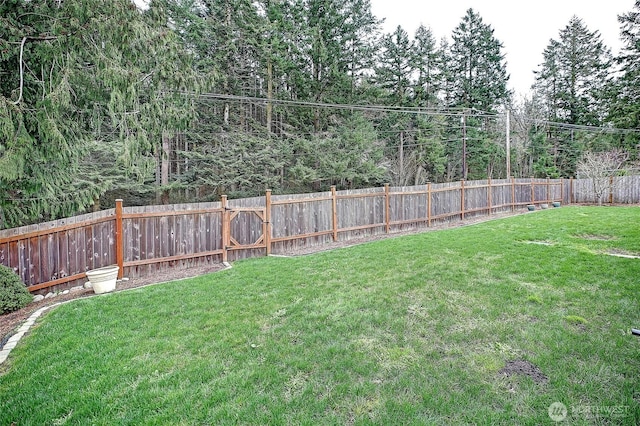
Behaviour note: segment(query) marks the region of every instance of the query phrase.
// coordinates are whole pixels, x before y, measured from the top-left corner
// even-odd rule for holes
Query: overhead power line
[[[258,97],[231,95],[212,93],[203,93],[198,96],[204,99],[231,100],[265,104],[270,103],[276,105],[287,105],[307,107],[365,111],[378,112],[394,112],[421,115],[444,116],[457,116],[470,115],[480,117],[495,117],[501,114],[482,111],[472,108],[449,108],[419,107],[390,106],[382,105],[348,104],[329,103],[274,99],[270,99]]]
[[[549,126],[559,128],[570,130],[576,130],[593,131],[605,133],[630,134],[636,133],[640,133],[640,129],[626,129],[610,127],[602,127],[585,125],[581,125],[566,123],[549,121],[545,120],[535,119],[525,117],[523,120],[531,123]]]
[[[302,101],[275,99],[270,99],[258,97],[233,95],[214,93],[203,93],[198,96],[203,99],[210,99],[240,101],[262,104],[286,105],[306,107],[322,108],[376,112],[393,112],[420,115],[458,117],[464,116],[487,117],[500,117],[505,115],[503,114],[484,111],[473,108],[465,108],[413,107],[398,106],[355,104],[346,104]],[[558,128],[602,132],[606,133],[629,134],[640,133],[640,129],[626,129],[610,127],[604,127],[584,125],[579,125],[524,117],[523,120],[532,123],[550,126]]]

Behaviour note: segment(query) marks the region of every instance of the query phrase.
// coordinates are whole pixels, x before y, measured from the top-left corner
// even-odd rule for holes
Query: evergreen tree
[[[454,104],[450,106],[471,108],[487,112],[493,112],[502,107],[510,99],[510,94],[507,88],[508,77],[504,55],[501,51],[502,43],[493,36],[494,31],[490,25],[484,23],[479,14],[469,9],[459,25],[454,30],[452,35],[453,43],[450,49],[452,71],[455,75],[454,86]]]
[[[574,16],[560,34],[559,40],[551,40],[543,55],[544,60],[538,71],[534,88],[537,96],[544,100],[548,121],[580,125],[602,126],[605,122],[607,105],[606,90],[611,69],[611,52],[602,42],[600,33],[596,31],[592,32],[588,30],[581,19]],[[581,154],[590,142],[584,136],[583,132],[561,130],[548,128],[547,138],[553,147],[554,166],[566,177],[574,175],[576,163]]]
[[[394,32],[384,35],[381,41],[381,52],[378,66],[375,71],[375,83],[382,91],[381,96],[389,105],[400,106],[409,106],[412,102],[413,95],[411,91],[412,85],[413,66],[412,59],[413,43],[409,38],[408,33],[399,25]],[[405,145],[414,145],[413,140],[414,134],[410,131],[413,127],[413,117],[401,113],[389,112],[380,122],[378,127],[386,140],[387,148],[387,156],[391,161],[390,172],[393,183],[397,185],[405,185],[412,181],[417,167],[415,159],[411,154],[411,150],[405,150]]]
[[[416,31],[413,44],[412,67],[417,73],[417,79],[414,86],[415,101],[416,105],[429,107],[436,106],[438,102],[437,96],[441,85],[440,79],[442,75],[440,68],[441,64],[441,58],[436,46],[436,42],[431,30],[421,25]]]
[[[371,122],[358,113],[354,113],[333,132],[335,136],[315,140],[313,156],[318,165],[317,169],[318,177],[324,182],[323,189],[328,189],[328,185],[335,185],[341,188],[354,188],[380,185],[386,182],[386,172],[381,166],[384,150],[383,144],[378,141],[378,136]]]
[[[206,19],[206,32],[211,38],[206,40],[204,56],[220,74],[212,88],[215,92],[227,95],[246,96],[256,94],[256,74],[259,55],[258,51],[260,43],[262,20],[253,2],[249,0],[204,0]],[[239,107],[232,118],[231,102],[225,102],[220,113],[223,126],[227,128],[233,124],[242,125],[246,123],[246,109]]]
[[[559,109],[560,119],[571,124],[602,125],[605,117],[604,98],[604,89],[609,77],[611,66],[611,56],[610,49],[604,45],[600,33],[596,31],[592,32],[587,29],[582,20],[574,16],[566,27],[560,32],[560,39],[557,47],[561,50],[558,54],[561,82],[558,98],[560,102]]]
[[[356,86],[366,74],[371,62],[373,45],[370,35],[378,32],[379,23],[371,13],[369,1],[365,0],[293,0],[288,20],[296,24],[292,38],[292,55],[295,68],[290,69],[289,85],[290,97],[297,100],[332,103],[349,101],[357,93]],[[318,108],[312,111],[311,127],[314,133],[326,129],[328,124],[325,112]]]
[[[382,51],[376,71],[376,81],[379,86],[387,91],[389,100],[389,104],[400,106],[407,105],[409,99],[412,75],[414,70],[412,60],[413,43],[409,39],[407,32],[399,25],[393,33],[384,35],[382,42]]]
[[[450,153],[453,157],[460,156],[460,177],[466,179],[471,169],[471,175],[477,178],[491,176],[497,156],[501,154],[498,146],[491,146],[495,136],[491,134],[490,121],[488,116],[481,118],[475,116],[474,110],[493,113],[504,107],[510,101],[510,93],[507,89],[508,76],[502,52],[502,43],[494,37],[492,27],[484,22],[479,15],[470,8],[459,25],[454,29],[452,37],[453,41],[447,59],[450,69],[451,87],[452,91],[449,106],[465,109],[461,122],[461,149]]]
[[[184,126],[191,116],[189,99],[179,92],[198,88],[188,63],[177,43],[162,8],[152,5],[147,13],[142,13],[128,0],[105,1],[68,0],[64,2],[37,2],[19,1],[0,4],[0,15],[6,24],[1,26],[3,45],[0,67],[2,77],[0,98],[1,144],[0,173],[0,194],[5,226],[68,215],[91,205],[111,184],[111,180],[102,174],[102,165],[91,162],[92,150],[111,151],[111,159],[126,173],[144,180],[153,169],[154,159],[160,156],[162,132]]]
[[[380,26],[381,22],[372,14],[370,0],[349,0],[350,6],[345,23],[346,27],[345,46],[345,55],[348,60],[347,69],[351,84],[350,89],[350,95],[345,99],[350,103],[359,102],[368,95],[364,89],[363,81],[372,74],[375,64],[375,59],[377,55],[377,44],[380,33]]]
[[[640,129],[640,0],[636,0],[632,10],[618,17],[621,31],[621,38],[624,43],[621,53],[617,60],[620,65],[622,74],[617,80],[613,86],[610,117],[615,127],[630,129]],[[634,158],[640,157],[638,145],[639,137],[634,133],[626,133],[620,142],[622,148],[635,153]]]
[[[445,179],[446,164],[447,160],[444,141],[446,140],[446,118],[442,116],[437,115],[435,116],[418,116],[416,119],[416,127],[418,131],[416,138],[416,147],[413,152],[416,160],[416,167],[414,183],[416,185],[423,184],[427,182],[443,182]]]
[[[294,12],[296,21],[300,26],[303,45],[298,53],[302,54],[297,58],[298,66],[296,91],[302,99],[315,102],[332,102],[339,99],[339,94],[345,92],[350,85],[347,69],[347,61],[343,55],[344,51],[344,24],[347,17],[342,8],[344,3],[335,0],[298,0],[295,5]],[[312,125],[313,131],[318,132],[325,128],[326,124],[320,108],[313,109]]]

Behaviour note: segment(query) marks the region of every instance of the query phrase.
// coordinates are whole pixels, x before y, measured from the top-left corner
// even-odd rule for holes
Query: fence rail
[[[310,194],[272,195],[269,190],[261,197],[231,200],[224,195],[220,202],[158,206],[125,207],[119,199],[114,209],[23,227],[0,231],[0,263],[15,269],[30,291],[68,287],[84,282],[88,270],[115,264],[120,266],[120,276],[146,276],[167,268],[186,267],[285,252],[293,249],[417,227],[428,227],[436,223],[452,221],[517,209],[529,204],[540,204],[560,201],[566,204],[583,201],[588,191],[588,185],[580,180],[512,179],[465,181],[407,187],[389,187],[337,191],[334,186],[330,191]],[[624,177],[624,185],[633,185],[634,190],[611,189],[610,202],[640,202],[640,177]]]

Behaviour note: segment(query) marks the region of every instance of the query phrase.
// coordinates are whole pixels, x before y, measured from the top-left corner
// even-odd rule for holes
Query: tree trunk
[[[273,66],[270,58],[267,65],[267,94],[266,117],[266,128],[268,135],[272,130],[272,116],[273,106],[271,102],[273,98]]]
[[[227,126],[229,125],[230,110],[230,106],[228,102],[225,102],[224,106],[223,119],[224,125]]]

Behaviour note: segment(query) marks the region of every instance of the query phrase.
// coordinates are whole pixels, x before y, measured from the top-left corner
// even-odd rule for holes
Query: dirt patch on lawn
[[[640,253],[634,252],[630,252],[625,250],[613,248],[606,251],[605,254],[611,256],[624,258],[635,259],[640,259]]]
[[[543,241],[529,240],[525,240],[527,241],[523,241],[523,243],[528,244],[537,245],[548,246],[552,246],[556,243],[549,241]]]
[[[606,235],[588,234],[579,234],[581,235],[576,235],[577,238],[588,240],[597,241],[611,241],[616,240],[619,238],[615,236]]]
[[[543,374],[539,367],[526,360],[516,360],[512,361],[508,361],[502,369],[498,373],[507,377],[516,376],[529,376],[537,384],[546,384],[549,380],[547,376]]]

